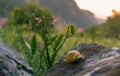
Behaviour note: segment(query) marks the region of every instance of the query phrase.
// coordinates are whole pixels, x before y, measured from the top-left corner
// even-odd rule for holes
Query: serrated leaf
[[[34,55],[36,51],[37,47],[37,45],[36,36],[34,35],[31,42],[31,49],[32,55]]]

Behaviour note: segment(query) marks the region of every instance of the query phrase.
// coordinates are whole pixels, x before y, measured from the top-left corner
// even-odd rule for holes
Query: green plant
[[[39,35],[41,39],[42,44],[40,44],[40,48],[37,47],[37,42],[36,35],[33,35],[30,45],[29,43],[25,41],[25,43],[31,52],[32,55],[31,56],[36,59],[37,56],[39,59],[39,67],[38,65],[39,69],[38,67],[40,73],[44,72],[48,69],[53,66],[56,60],[56,58],[58,54],[58,53],[68,38],[69,39],[71,37],[75,36],[79,37],[77,36],[81,37],[82,36],[81,33],[77,33],[76,30],[76,28],[72,24],[68,26],[67,30],[65,34],[61,33],[60,34],[58,33],[53,32],[51,33],[48,27],[46,26],[51,25],[55,22],[55,19],[52,19],[48,21],[49,20],[44,19],[44,17],[40,18],[42,19],[38,18],[35,18],[39,25],[42,29],[40,30]],[[77,42],[73,42],[71,43],[75,43]]]
[[[94,30],[96,29],[92,28],[91,33],[92,44],[93,43],[95,42],[95,37],[94,33],[95,31]]]
[[[37,17],[35,16],[40,17],[44,16],[44,19],[48,20],[52,18],[51,14],[49,10],[43,9],[34,4],[31,3],[25,6],[18,6],[14,7],[14,9],[10,12],[9,19],[9,24],[12,26],[25,26],[29,27],[30,32],[31,30],[38,33],[38,30],[41,29],[43,28],[40,28],[38,24],[37,25],[34,19],[34,17]],[[52,24],[51,26],[48,26],[46,27],[53,28]],[[21,27],[20,29],[22,29]]]

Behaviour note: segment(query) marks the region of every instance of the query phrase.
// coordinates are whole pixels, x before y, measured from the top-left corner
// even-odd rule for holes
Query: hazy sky
[[[119,10],[120,10],[120,0],[75,0],[80,8],[89,10],[97,15],[100,15],[107,16],[112,14],[112,9]]]

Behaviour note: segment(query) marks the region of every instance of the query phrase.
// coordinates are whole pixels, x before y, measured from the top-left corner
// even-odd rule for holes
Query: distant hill
[[[41,5],[45,7],[50,9],[54,15],[60,16],[60,17],[64,18],[65,21],[69,23],[73,23],[77,25],[76,26],[84,28],[86,28],[92,25],[97,23],[97,21],[94,17],[94,14],[89,11],[85,10],[79,9],[74,1],[75,0],[39,0]]]
[[[26,2],[23,0],[0,0],[0,17],[4,17],[8,16],[9,11],[12,10],[13,7],[20,5],[25,5]]]
[[[119,40],[120,38],[120,14],[118,15],[117,15],[114,17],[108,17],[108,20],[107,21],[103,23],[98,26],[93,26],[87,29],[86,28],[86,32],[90,35],[92,34],[90,34],[91,32],[94,33],[94,36],[99,38],[103,37],[110,38],[114,38]]]
[[[1,9],[0,13],[0,17],[3,17],[8,16],[9,11],[15,6],[20,5],[26,5],[26,2],[30,2],[31,1],[38,4],[39,5],[48,9],[50,9],[50,10],[53,14],[55,16],[61,19],[63,23],[64,22],[69,23],[74,23],[77,27],[86,28],[92,25],[97,23],[98,22],[94,16],[94,14],[89,11],[85,10],[79,9],[74,1],[75,0],[0,0],[0,9]]]

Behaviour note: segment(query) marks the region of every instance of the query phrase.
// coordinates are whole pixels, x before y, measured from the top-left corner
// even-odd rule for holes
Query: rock
[[[84,61],[82,61],[77,64],[69,64],[64,62],[65,55],[62,57],[61,58],[59,62],[57,63],[41,76],[120,76],[120,50],[119,48],[111,47],[105,47],[97,44],[91,43],[89,44],[81,44],[77,46],[74,48],[72,49],[78,50],[81,54],[85,56],[83,60]]]
[[[33,76],[33,72],[31,67],[29,67],[29,66],[20,54],[17,53],[16,50],[11,47],[10,47],[6,45],[2,42],[0,42],[0,76]]]

